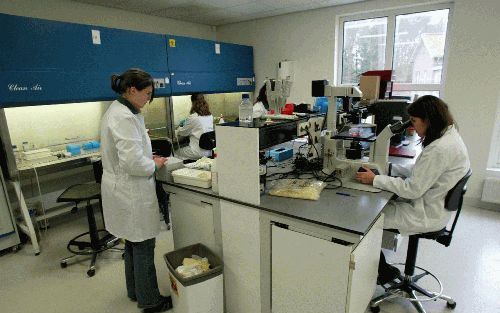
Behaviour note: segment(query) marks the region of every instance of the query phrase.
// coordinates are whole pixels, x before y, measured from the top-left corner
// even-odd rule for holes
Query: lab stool
[[[370,305],[371,312],[376,313],[380,312],[379,304],[390,299],[401,297],[409,301],[416,309],[420,313],[427,313],[421,303],[439,299],[446,301],[446,306],[451,309],[456,308],[456,301],[450,297],[443,294],[443,287],[441,281],[433,274],[427,270],[416,265],[418,249],[419,239],[425,239],[434,240],[446,247],[450,245],[455,227],[461,212],[463,201],[463,197],[467,189],[466,184],[472,173],[470,169],[467,173],[448,193],[445,199],[445,209],[456,212],[451,229],[444,228],[440,231],[416,234],[409,236],[408,248],[406,262],[397,264],[405,266],[404,275],[401,275],[393,281],[388,283],[389,287],[382,286],[385,290],[384,294],[371,300]],[[427,290],[418,284],[418,281],[429,275],[439,286],[439,292]],[[419,269],[421,273],[415,275],[415,269]]]
[[[68,241],[67,250],[74,254],[59,261],[62,268],[64,268],[68,265],[68,261],[81,255],[91,255],[91,262],[87,274],[91,278],[95,273],[95,265],[98,254],[105,250],[117,251],[123,253],[123,249],[114,248],[118,244],[119,239],[110,234],[104,229],[97,229],[96,222],[93,209],[91,204],[91,200],[98,200],[101,206],[101,187],[99,183],[87,183],[74,185],[68,188],[58,197],[57,202],[74,202],[77,206],[79,202],[86,201],[86,206],[89,231],[81,234]],[[88,235],[91,241],[85,241],[81,239]]]

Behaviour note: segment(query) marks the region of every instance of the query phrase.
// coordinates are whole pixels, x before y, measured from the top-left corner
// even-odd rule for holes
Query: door
[[[344,245],[303,233],[298,230],[286,229],[272,224],[271,234],[272,238],[271,270],[272,282],[272,313],[344,313],[346,308],[346,301],[348,286],[349,265],[351,249],[351,245]]]
[[[216,244],[216,240],[214,223],[213,206],[211,203],[202,201],[197,197],[185,197],[177,193],[176,194],[170,193],[171,214],[174,248],[177,249],[190,245],[201,243],[206,246],[217,255],[221,257],[220,247]]]

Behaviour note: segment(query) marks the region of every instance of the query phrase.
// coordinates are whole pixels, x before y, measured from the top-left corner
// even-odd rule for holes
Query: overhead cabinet
[[[253,47],[247,46],[179,36],[167,36],[167,41],[168,67],[170,71],[172,94],[177,95],[186,94],[195,92],[208,93],[235,92],[252,92],[255,88],[253,66]]]
[[[0,53],[0,107],[22,106],[40,104],[78,102],[115,99],[116,95],[110,88],[110,75],[124,72],[127,68],[140,68],[152,74],[155,80],[155,95],[160,96],[187,94],[195,92],[213,93],[226,92],[254,92],[253,47],[185,37],[156,34],[23,17],[4,14],[0,14],[0,22],[4,36]]]
[[[0,22],[4,36],[0,53],[0,107],[53,103],[75,102],[112,99],[116,97],[110,86],[110,76],[115,73],[120,73],[131,67],[141,68],[152,74],[157,84],[156,95],[165,96],[171,93],[168,83],[168,70],[164,35],[154,34],[77,24],[0,14]]]

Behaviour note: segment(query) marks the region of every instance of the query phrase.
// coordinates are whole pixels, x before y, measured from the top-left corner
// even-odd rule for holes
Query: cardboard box
[[[374,100],[375,100],[379,98],[380,86],[380,76],[361,76],[360,79],[360,90],[362,91],[363,95],[363,99]]]

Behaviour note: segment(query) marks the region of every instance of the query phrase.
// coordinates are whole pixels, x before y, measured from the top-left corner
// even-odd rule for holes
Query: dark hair
[[[254,104],[260,101],[261,102],[262,102],[267,111],[268,109],[269,111],[269,105],[266,92],[266,84],[265,84],[260,88],[259,93],[254,103]],[[274,80],[271,80],[271,87],[274,88],[275,82]]]
[[[150,86],[153,88],[151,98],[151,102],[154,98],[154,91],[155,93],[154,82],[152,76],[148,73],[140,69],[136,68],[131,68],[126,71],[120,75],[115,74],[111,76],[111,88],[117,93],[121,95],[126,92],[128,88],[133,87],[140,91]]]
[[[414,102],[408,106],[407,111],[410,116],[420,118],[428,122],[428,125],[425,136],[422,141],[423,147],[427,146],[435,140],[441,137],[449,126],[456,124],[451,113],[448,108],[448,105],[442,100],[434,96],[426,95],[419,98]]]
[[[200,116],[206,116],[211,115],[210,109],[208,104],[203,95],[204,94],[196,93],[192,95],[191,96],[192,105],[191,107],[190,114],[196,113]]]

